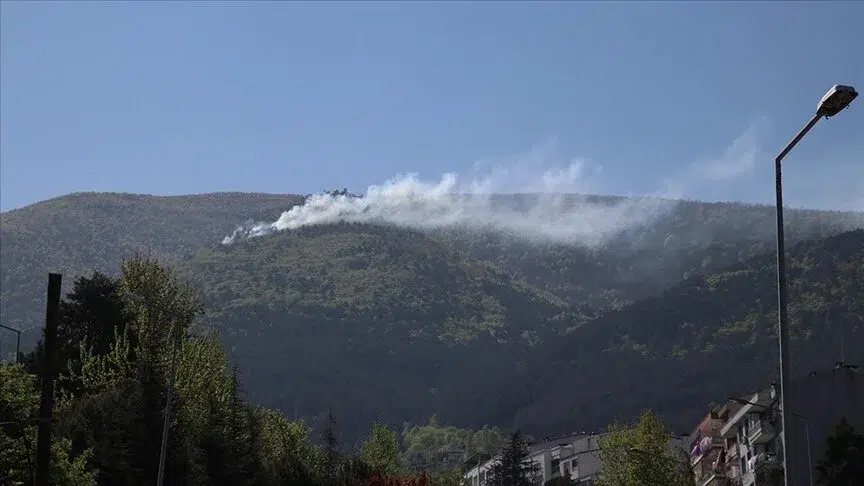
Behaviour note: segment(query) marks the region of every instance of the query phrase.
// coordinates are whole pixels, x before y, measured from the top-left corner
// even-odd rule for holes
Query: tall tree
[[[82,363],[82,348],[89,354],[98,356],[109,353],[117,335],[125,334],[134,317],[128,306],[128,301],[119,280],[94,271],[89,277],[80,277],[75,280],[72,290],[60,304],[60,318],[57,330],[57,347],[58,351],[56,367],[59,377],[57,394],[61,396],[80,393],[80,383],[69,377],[80,374]],[[30,372],[37,374],[41,374],[42,341],[24,360]],[[134,338],[134,332],[129,336]]]
[[[31,484],[35,467],[34,454],[36,443],[39,396],[34,375],[27,373],[23,366],[4,363],[0,362],[0,452],[0,485]],[[50,469],[51,483],[58,486],[94,486],[96,475],[90,464],[91,450],[85,449],[76,454],[72,452],[72,444],[67,438],[56,437],[52,444]]]
[[[399,453],[398,434],[386,426],[379,423],[374,424],[370,435],[363,443],[361,449],[361,458],[374,469],[383,475],[390,476],[398,474],[401,469],[401,463]]]
[[[332,409],[328,410],[327,421],[322,436],[322,457],[321,474],[324,478],[333,479],[337,476],[340,468],[341,454],[340,450],[341,448],[336,421],[333,414]]]
[[[530,460],[530,446],[518,429],[512,433],[499,458],[493,465],[490,471],[490,477],[487,484],[491,486],[530,486],[535,484],[536,477],[540,470],[540,466]]]
[[[864,474],[864,435],[856,431],[850,423],[844,417],[836,427],[834,433],[826,439],[826,449],[822,459],[816,467],[817,475],[816,485],[824,486],[847,486],[860,485]]]
[[[630,426],[615,424],[610,426],[609,433],[601,442],[600,458],[603,477],[600,483],[604,486],[677,486],[692,485],[693,481],[682,450],[680,457],[674,453],[669,444],[671,435],[661,421],[650,411],[645,411],[636,423]]]

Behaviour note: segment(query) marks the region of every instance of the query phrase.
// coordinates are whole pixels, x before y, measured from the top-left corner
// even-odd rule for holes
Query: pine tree
[[[491,469],[488,481],[488,486],[532,486],[539,471],[539,466],[530,459],[530,447],[518,429],[511,434],[511,435],[500,456]]]
[[[328,413],[327,423],[322,436],[323,449],[322,454],[322,476],[327,480],[331,480],[337,477],[340,464],[340,442],[338,436],[337,425],[331,409]]]

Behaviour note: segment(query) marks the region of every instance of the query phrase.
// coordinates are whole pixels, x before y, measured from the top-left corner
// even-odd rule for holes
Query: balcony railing
[[[770,441],[775,436],[775,430],[771,423],[764,419],[760,419],[758,420],[754,420],[748,423],[747,438],[752,443],[762,443]]]

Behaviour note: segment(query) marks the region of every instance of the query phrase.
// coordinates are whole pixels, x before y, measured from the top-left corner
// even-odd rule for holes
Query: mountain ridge
[[[522,424],[547,432],[597,427],[621,414],[633,414],[639,403],[651,403],[684,420],[724,387],[741,388],[746,380],[713,372],[700,358],[724,363],[730,336],[742,339],[740,360],[761,370],[752,379],[770,376],[770,295],[761,297],[756,317],[747,289],[770,294],[774,209],[768,206],[678,201],[664,217],[626,231],[603,244],[590,246],[537,241],[491,231],[451,228],[423,231],[394,226],[350,223],[310,226],[221,246],[219,239],[247,220],[273,221],[304,197],[226,193],[191,196],[129,196],[101,193],[57,198],[1,215],[0,238],[3,324],[37,330],[43,319],[44,273],[61,270],[66,285],[94,270],[115,274],[120,261],[138,250],[149,251],[166,260],[201,291],[208,309],[202,324],[219,328],[253,400],[315,422],[331,407],[344,417],[346,434],[363,431],[378,418],[423,423],[434,413],[447,422],[465,426]],[[811,321],[826,304],[839,313],[840,329],[815,328],[799,342],[817,343],[821,358],[841,331],[858,337],[859,301],[853,282],[859,271],[856,249],[864,223],[864,213],[788,210],[787,215],[791,281],[790,291],[791,315]],[[816,278],[824,292],[815,292],[797,272],[805,267],[821,269]],[[703,316],[690,328],[675,320],[681,314]],[[838,233],[850,243],[844,249],[827,243]],[[519,205],[521,199],[501,195],[499,200]],[[26,332],[25,344],[32,344],[39,334]],[[638,390],[643,396],[627,398],[626,390]],[[840,280],[825,279],[832,272],[847,276]],[[704,316],[706,307],[726,303]],[[804,288],[806,306],[798,306]],[[727,337],[706,329],[723,329]]]

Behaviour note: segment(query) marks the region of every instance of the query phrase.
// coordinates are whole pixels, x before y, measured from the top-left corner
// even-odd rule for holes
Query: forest
[[[713,400],[759,388],[775,377],[773,208],[743,204],[678,201],[667,215],[597,246],[541,242],[485,230],[451,229],[427,232],[385,225],[337,224],[302,228],[224,246],[218,242],[240,222],[273,220],[304,197],[231,193],[172,197],[82,193],[61,197],[2,214],[0,258],[2,324],[23,330],[23,346],[28,353],[38,341],[44,316],[45,274],[61,271],[69,293],[79,277],[121,278],[121,263],[139,252],[153,258],[197,291],[203,311],[188,326],[218,341],[248,403],[278,411],[291,422],[302,421],[317,434],[336,416],[345,447],[358,448],[377,422],[403,436],[407,427],[426,426],[433,419],[463,431],[520,429],[537,436],[603,429],[609,423],[630,420],[648,407],[675,431],[687,430]],[[790,209],[788,216],[793,373],[803,374],[835,363],[843,343],[861,339],[864,271],[864,214]],[[862,361],[861,350],[846,346],[846,361]],[[3,335],[0,354],[10,356],[12,340]]]

